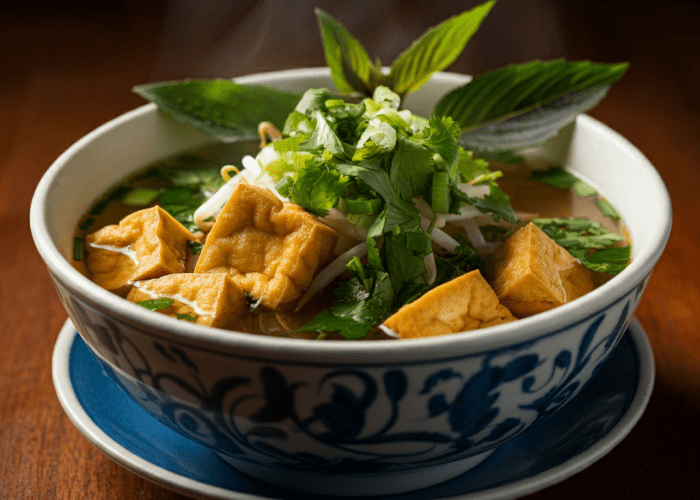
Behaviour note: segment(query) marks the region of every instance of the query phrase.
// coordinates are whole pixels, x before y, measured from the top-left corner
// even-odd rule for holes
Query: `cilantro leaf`
[[[390,182],[402,199],[409,200],[413,197],[426,191],[429,185],[434,170],[433,151],[424,145],[401,135],[398,137],[397,148],[394,154],[390,171]]]
[[[490,213],[494,222],[498,222],[502,219],[512,223],[518,223],[519,220],[511,205],[509,196],[499,188],[495,182],[491,180],[490,185],[490,193],[482,198],[470,197],[456,187],[451,185],[451,196],[456,201],[466,203],[473,206],[484,213]]]
[[[307,163],[298,173],[296,181],[289,189],[288,196],[292,202],[317,215],[324,216],[328,214],[329,209],[336,206],[341,196],[345,191],[349,181],[348,177],[342,175],[336,170],[330,168],[324,164]]]
[[[309,322],[295,331],[302,332],[314,331],[319,332],[338,332],[348,339],[359,339],[364,338],[373,326],[388,316],[393,294],[391,283],[386,273],[376,273],[375,277],[370,280],[374,286],[370,293],[365,282],[356,276],[347,281],[340,283],[334,294],[338,297],[329,309],[322,311]]]
[[[618,243],[623,237],[602,228],[598,222],[577,218],[538,218],[532,220],[536,225],[559,245],[567,249],[571,255],[578,259],[582,264],[594,271],[613,274],[619,273],[628,265],[631,253],[631,246],[611,246]]]
[[[299,149],[303,151],[309,151],[326,150],[336,156],[344,159],[347,155],[346,148],[343,142],[339,139],[319,110],[316,114],[316,126],[310,137],[299,145]]]

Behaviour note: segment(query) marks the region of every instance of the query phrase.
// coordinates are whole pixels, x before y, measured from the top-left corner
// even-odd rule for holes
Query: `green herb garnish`
[[[122,199],[122,203],[131,206],[145,206],[149,204],[159,196],[159,190],[141,187],[137,187],[128,192]]]
[[[174,299],[168,298],[158,298],[137,302],[135,303],[147,309],[151,310],[155,310],[166,309],[174,304]]]
[[[81,261],[83,259],[84,251],[84,238],[80,237],[74,237],[73,254],[73,260],[77,261]]]
[[[180,314],[179,313],[175,315],[177,319],[184,320],[191,322],[196,322],[199,316],[198,315]]]
[[[624,238],[619,235],[611,232],[601,227],[599,223],[585,219],[575,218],[537,218],[532,221],[546,234],[559,245],[567,249],[571,255],[578,259],[585,266],[595,271],[613,274],[617,274],[628,265],[631,254],[631,246],[614,246]]]
[[[530,178],[537,181],[562,189],[571,189],[580,196],[585,197],[598,194],[596,190],[581,179],[559,166],[552,166],[545,170],[534,170],[531,174]]]

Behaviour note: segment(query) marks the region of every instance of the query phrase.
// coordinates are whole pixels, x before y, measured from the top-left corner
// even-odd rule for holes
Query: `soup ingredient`
[[[560,129],[574,120],[577,115],[595,107],[607,93],[611,85],[625,73],[628,63],[603,64],[586,61],[569,62],[559,59],[547,61],[534,61],[518,65],[513,65],[478,75],[465,85],[451,91],[438,101],[434,113],[439,116],[450,116],[461,128],[461,144],[483,158],[491,158],[543,143],[557,133]]]
[[[514,321],[517,320],[506,307],[499,303],[498,297],[478,270],[474,270],[431,290],[421,297],[401,308],[383,323],[382,329],[403,338],[412,338],[434,336],[473,330]]]
[[[388,74],[384,75],[380,64],[376,64],[371,60],[363,46],[337,21],[320,9],[315,10],[321,31],[327,65],[331,70],[334,83],[341,93],[350,94],[355,92],[371,96],[378,86],[388,86],[401,96],[418,89],[429,79],[432,74],[449,66],[460,54],[493,6],[496,1],[489,1],[453,17],[432,28],[425,33],[391,63]]]
[[[197,238],[162,208],[157,206],[135,212],[121,220],[118,225],[109,225],[87,236],[86,241],[87,250],[86,265],[95,283],[123,297],[129,292],[132,282],[159,277],[167,274],[183,272],[187,255],[187,242]]]
[[[149,280],[133,282],[133,287],[127,296],[127,300],[138,303],[160,301],[156,310],[161,313],[179,319],[184,319],[201,325],[224,328],[234,323],[241,317],[247,314],[248,304],[245,294],[229,275],[224,273],[208,274],[178,273]]]
[[[500,303],[507,307],[514,315],[520,318],[529,316],[555,308],[584,295],[594,288],[589,270],[570,255],[565,249],[558,245],[533,223],[531,222],[507,238],[505,242],[493,255],[493,276],[492,285]]]
[[[588,268],[594,271],[612,274],[620,273],[629,263],[631,254],[631,245],[617,246],[624,238],[620,235],[616,234],[605,229],[597,222],[579,218],[535,218],[532,222],[540,228],[555,242],[568,250],[570,254]]]
[[[327,263],[333,255],[338,236],[334,230],[319,222],[297,205],[282,202],[270,190],[240,182],[219,215],[207,238],[194,271],[196,273],[228,273],[239,286],[263,306],[274,310],[291,308],[310,284],[318,268]]]

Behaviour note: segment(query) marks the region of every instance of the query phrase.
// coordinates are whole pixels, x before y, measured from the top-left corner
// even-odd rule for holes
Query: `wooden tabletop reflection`
[[[94,2],[29,0],[22,5],[4,9],[0,21],[0,229],[2,248],[0,273],[0,498],[161,499],[184,498],[123,469],[91,445],[72,425],[57,400],[51,378],[51,355],[57,334],[67,317],[32,241],[28,221],[31,196],[41,176],[61,152],[96,126],[144,103],[130,88],[144,82],[191,77],[232,77],[261,71],[325,65],[313,8],[319,6],[341,21],[368,49],[370,55],[388,64],[427,28],[480,2],[466,1],[247,1],[243,2],[180,0]],[[700,482],[695,455],[700,447],[700,259],[699,198],[700,178],[700,45],[697,33],[700,5],[692,1],[670,0],[662,4],[616,0],[500,0],[451,71],[477,73],[512,63],[559,57],[607,62],[630,61],[632,67],[591,114],[629,139],[653,162],[669,188],[674,207],[673,231],[636,314],[654,349],[657,381],[648,408],[632,432],[606,456],[577,475],[528,497],[533,499],[636,498],[700,498]]]

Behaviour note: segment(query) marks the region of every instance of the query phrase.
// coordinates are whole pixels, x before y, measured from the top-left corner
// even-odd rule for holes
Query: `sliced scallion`
[[[128,192],[122,199],[122,201],[125,205],[132,206],[144,206],[149,204],[159,195],[159,191],[153,189],[141,187],[137,187]]]
[[[436,213],[447,213],[449,209],[450,203],[448,174],[445,172],[433,172],[432,195],[432,210]]]
[[[80,261],[83,259],[84,249],[84,239],[81,237],[74,237],[73,257],[74,261]]]
[[[348,214],[369,215],[373,215],[379,212],[383,201],[379,198],[368,199],[366,198],[357,198],[355,199],[346,199],[346,206]]]

